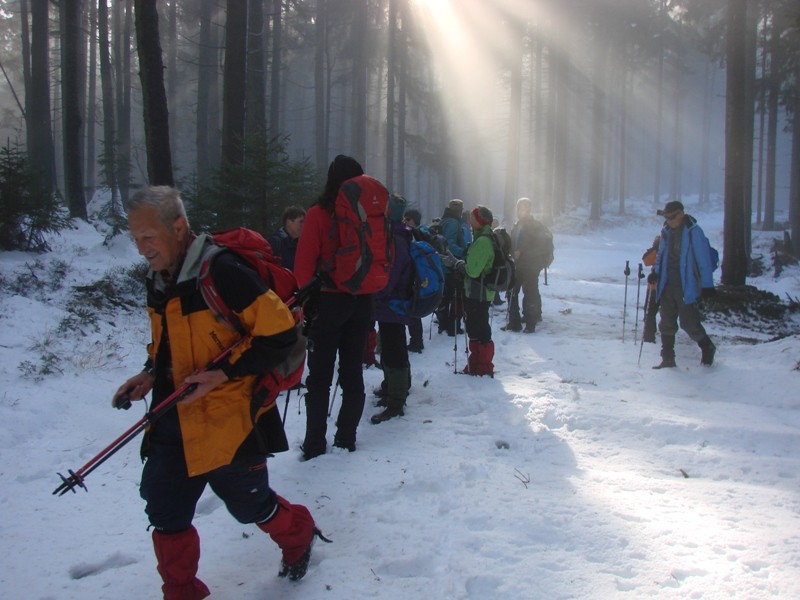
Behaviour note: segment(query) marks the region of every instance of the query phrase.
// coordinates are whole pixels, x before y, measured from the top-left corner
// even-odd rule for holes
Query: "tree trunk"
[[[250,0],[248,4],[248,28],[246,102],[246,138],[254,137],[260,140],[264,140],[266,135],[266,117],[264,53],[264,46],[267,28],[265,23],[263,7],[263,0]]]
[[[352,24],[352,113],[352,136],[351,145],[353,149],[353,156],[364,164],[366,157],[367,117],[367,76],[368,54],[367,42],[368,14],[369,3],[365,0],[355,0],[355,17]]]
[[[505,199],[503,208],[505,216],[515,215],[515,207],[519,192],[520,133],[521,123],[522,93],[522,78],[524,42],[524,30],[523,25],[510,22],[508,24],[512,47],[510,58],[510,92],[508,130],[506,161]]]
[[[794,93],[792,112],[794,116],[792,123],[792,148],[790,168],[789,213],[794,257],[800,257],[800,93]],[[800,61],[797,61],[795,67],[795,81],[800,83]]]
[[[405,150],[406,142],[406,121],[408,78],[408,36],[407,32],[408,24],[408,11],[407,0],[398,0],[400,4],[399,12],[400,16],[399,44],[397,48],[398,58],[398,93],[397,116],[397,178],[399,189],[405,193],[406,187],[406,154]]]
[[[86,163],[85,174],[86,197],[90,203],[93,197],[96,185],[95,171],[96,159],[96,149],[95,127],[97,116],[96,82],[97,78],[97,52],[98,48],[97,39],[97,4],[90,0],[90,9],[88,13],[89,48],[88,71],[88,88],[86,102],[86,138],[85,155]]]
[[[273,0],[272,31],[272,50],[271,73],[270,83],[271,87],[270,94],[270,131],[273,136],[278,135],[281,129],[280,123],[281,107],[281,88],[282,38],[283,20],[282,22],[283,6],[282,0]]]
[[[711,127],[713,112],[713,106],[714,90],[716,75],[716,65],[710,60],[706,60],[703,110],[702,140],[701,144],[699,200],[700,204],[710,203],[710,187],[709,182],[710,172],[710,151]]]
[[[199,6],[199,41],[198,64],[197,105],[196,136],[196,155],[197,159],[196,172],[197,180],[199,185],[204,185],[209,182],[212,168],[210,136],[210,131],[212,127],[216,128],[216,121],[212,121],[210,106],[211,96],[218,66],[215,49],[216,39],[212,22],[212,12],[217,0],[201,0]]]
[[[170,145],[169,114],[163,76],[163,64],[159,33],[159,23],[155,0],[134,0],[135,14],[135,24],[141,80],[148,179],[151,185],[174,185]]]
[[[26,88],[26,103],[28,107],[26,123],[29,133],[28,153],[32,164],[45,178],[50,188],[55,189],[56,180],[54,168],[54,150],[51,126],[50,79],[49,58],[49,0],[31,0],[31,53],[30,86]]]
[[[627,192],[627,166],[628,162],[627,151],[627,123],[628,85],[629,63],[626,56],[621,65],[621,82],[619,116],[620,120],[619,129],[619,153],[618,176],[618,211],[621,215],[625,213],[625,203]]]
[[[114,36],[116,84],[116,90],[117,174],[116,178],[122,201],[126,201],[129,195],[131,163],[131,137],[130,133],[131,121],[131,54],[130,43],[132,31],[132,8],[129,0],[117,0],[114,4]]]
[[[314,70],[315,112],[315,155],[317,168],[322,169],[326,167],[328,162],[328,148],[327,109],[326,103],[327,91],[326,75],[327,71],[326,66],[327,31],[327,0],[317,0],[316,8]]]
[[[244,164],[243,145],[245,128],[246,72],[247,9],[246,3],[236,0],[228,0],[227,6],[225,53],[223,84],[222,161],[230,165],[240,165]]]
[[[116,178],[116,150],[114,109],[113,90],[113,85],[111,69],[109,41],[109,20],[107,0],[98,0],[98,20],[99,50],[103,119],[103,148],[101,161],[105,178],[105,182],[111,193],[112,203],[117,196],[118,188]]]
[[[747,113],[745,88],[746,84],[746,49],[743,43],[746,33],[746,22],[747,0],[728,0],[726,47],[727,69],[726,94],[725,161],[725,192],[724,235],[722,274],[722,283],[729,285],[744,285],[746,281],[747,261],[745,240],[744,211],[746,204],[746,170],[752,167],[747,161],[750,154],[747,150],[752,144],[745,121]]]
[[[386,130],[385,137],[386,147],[385,184],[389,190],[394,189],[395,131],[395,115],[396,109],[395,88],[397,69],[397,23],[398,19],[397,0],[388,0],[389,4],[388,21],[387,25],[388,35],[387,80],[386,111]]]
[[[773,15],[769,48],[769,73],[766,84],[767,137],[764,209],[763,230],[775,230],[776,173],[779,100],[781,92],[781,69],[783,61],[781,54],[780,27],[775,21],[777,17]]]
[[[664,78],[664,40],[666,33],[662,28],[658,37],[658,56],[656,114],[655,157],[654,174],[654,184],[653,203],[658,206],[661,201],[661,183],[662,153],[663,141],[662,137]],[[665,8],[666,0],[660,0],[658,14],[659,22],[663,21],[663,15]]]
[[[178,148],[179,129],[178,124],[178,99],[179,81],[177,65],[177,45],[178,41],[177,26],[177,8],[178,0],[169,0],[168,11],[168,27],[166,57],[166,89],[167,107],[173,107],[169,114],[170,140],[171,155],[177,157],[176,149]]]
[[[599,221],[602,209],[602,188],[604,164],[604,154],[603,150],[605,135],[604,121],[606,112],[605,107],[606,100],[603,87],[606,77],[606,62],[605,58],[606,44],[603,34],[601,33],[597,36],[598,46],[594,48],[592,99],[592,124],[591,128],[592,148],[589,189],[590,213],[589,217],[590,221]]]
[[[87,220],[87,211],[83,188],[82,171],[81,136],[82,120],[80,106],[80,73],[86,68],[80,61],[82,0],[73,0],[60,3],[61,45],[61,67],[62,103],[64,175],[65,194],[71,217]]]
[[[24,88],[25,92],[24,113],[26,121],[26,146],[29,151],[32,147],[31,138],[32,131],[28,121],[32,94],[31,79],[31,50],[30,45],[29,22],[28,0],[20,0],[21,40],[23,75]]]

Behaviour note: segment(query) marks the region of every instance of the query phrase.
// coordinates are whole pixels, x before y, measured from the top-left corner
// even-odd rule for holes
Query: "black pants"
[[[242,523],[252,523],[264,520],[273,512],[276,502],[276,494],[270,487],[265,456],[258,455],[236,460],[233,464],[217,468],[200,476],[188,477],[182,445],[151,443],[143,470],[139,495],[146,501],[146,512],[151,523],[157,530],[168,533],[175,533],[188,529],[192,523],[197,503],[206,486],[210,485],[215,494],[222,499],[231,515]]]
[[[422,320],[419,318],[412,318],[408,324],[409,340],[410,345],[419,348],[423,347],[423,329]]]
[[[675,285],[667,283],[659,300],[659,311],[660,315],[659,330],[662,335],[674,336],[678,330],[678,324],[690,337],[694,341],[698,343],[706,337],[706,332],[702,324],[702,318],[696,303],[686,305],[683,299],[683,291],[680,285]]]
[[[381,363],[383,367],[394,368],[405,368],[409,366],[408,352],[406,342],[405,327],[402,323],[378,322],[381,350]]]
[[[464,298],[465,318],[466,331],[469,340],[484,343],[491,341],[491,327],[489,321],[489,310],[491,302],[489,301]]]
[[[463,280],[451,272],[446,272],[445,276],[442,300],[440,305],[436,312],[437,316],[439,332],[445,331],[450,335],[455,335],[460,327],[460,322],[462,313],[460,288],[463,287]]]
[[[373,299],[371,295],[354,295],[336,292],[322,292],[319,311],[309,331],[308,373],[305,383],[307,390],[305,398],[307,427],[303,447],[306,454],[323,453],[326,447],[327,411],[335,364],[338,353],[338,381],[342,391],[342,403],[337,419],[337,437],[347,443],[354,442],[356,430],[364,408],[364,386],[362,368],[362,358],[368,332],[372,326]]]

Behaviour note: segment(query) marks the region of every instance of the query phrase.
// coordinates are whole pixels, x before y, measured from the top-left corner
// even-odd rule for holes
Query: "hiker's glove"
[[[651,272],[648,276],[647,279],[647,283],[653,285],[655,285],[658,281],[658,276],[655,272]]]
[[[707,300],[715,297],[716,293],[716,292],[715,288],[703,288],[701,294],[702,299]]]
[[[453,254],[448,252],[448,253],[440,255],[442,265],[450,269],[454,268],[458,260]]]
[[[463,260],[457,260],[453,266],[453,271],[457,273],[464,274],[465,274],[465,261]]]

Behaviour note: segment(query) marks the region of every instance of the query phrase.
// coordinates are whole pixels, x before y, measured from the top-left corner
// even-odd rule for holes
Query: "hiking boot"
[[[533,323],[527,323],[523,331],[523,332],[527,334],[534,333],[536,329],[536,325],[535,322]]]
[[[501,328],[502,331],[518,332],[522,331],[522,327],[521,324],[517,323],[509,323]]]
[[[351,452],[355,452],[356,448],[355,437],[351,438],[353,439],[336,436],[334,439],[333,446],[339,448],[345,449]]]
[[[388,391],[385,379],[378,388],[377,386],[373,391],[373,396],[380,399],[385,399],[388,395]]]
[[[716,350],[715,346],[708,336],[705,336],[698,344],[702,351],[701,362],[702,365],[711,366],[714,360]]]
[[[402,408],[391,407],[387,407],[383,411],[372,416],[370,420],[372,424],[378,424],[391,419],[395,417],[404,416],[404,412]]]
[[[407,349],[408,351],[418,353],[422,353],[424,346],[422,342],[413,342],[409,344],[408,343]]]
[[[314,448],[310,447],[306,448],[303,444],[300,448],[302,452],[302,461],[308,461],[313,459],[326,453],[326,449],[324,446],[320,448]]]
[[[661,363],[652,367],[654,369],[675,368],[677,365],[674,357],[663,357]]]

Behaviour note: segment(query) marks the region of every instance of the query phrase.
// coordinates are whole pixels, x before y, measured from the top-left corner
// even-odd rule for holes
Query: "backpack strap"
[[[201,263],[198,279],[199,286],[203,299],[218,321],[220,321],[233,331],[244,337],[247,333],[239,318],[233,312],[224,301],[214,281],[211,273],[214,261],[225,248],[214,244],[210,246],[203,256]]]

